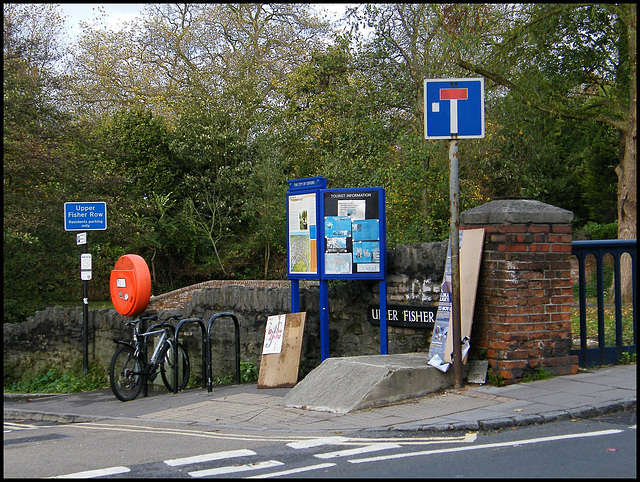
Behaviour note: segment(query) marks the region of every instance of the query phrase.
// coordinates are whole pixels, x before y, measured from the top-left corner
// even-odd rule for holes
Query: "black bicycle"
[[[129,321],[125,324],[133,327],[133,343],[123,341],[113,340],[119,345],[111,361],[110,368],[110,386],[115,396],[122,401],[129,401],[134,399],[139,395],[145,380],[153,382],[157,376],[159,370],[165,387],[171,392],[175,392],[174,373],[178,374],[177,381],[178,389],[183,390],[189,381],[190,365],[187,353],[182,344],[174,342],[175,327],[167,321],[174,319],[179,319],[183,315],[171,315],[159,323],[153,325],[141,334],[138,327],[142,321],[153,321],[158,319],[157,315],[147,315],[133,321]],[[146,362],[146,348],[149,337],[160,335],[149,362]],[[174,367],[174,349],[178,349],[177,363]]]

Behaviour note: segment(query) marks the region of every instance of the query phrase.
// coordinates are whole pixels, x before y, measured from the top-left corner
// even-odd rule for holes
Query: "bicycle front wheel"
[[[129,401],[135,399],[141,391],[144,376],[141,364],[139,358],[135,356],[133,348],[128,346],[120,346],[112,358],[110,366],[110,386],[115,396],[122,401]]]
[[[167,342],[167,346],[163,354],[160,369],[163,381],[166,387],[170,392],[174,392],[175,383],[174,380],[174,374],[176,370],[178,374],[178,390],[182,390],[186,387],[189,380],[190,369],[190,365],[187,353],[183,346],[179,342],[177,345],[178,355],[177,362],[177,366],[174,366],[174,346],[172,342]]]

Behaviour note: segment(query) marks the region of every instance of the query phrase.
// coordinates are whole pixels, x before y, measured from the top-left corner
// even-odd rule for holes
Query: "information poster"
[[[274,315],[267,318],[262,354],[281,354],[286,315],[282,314],[283,315]]]
[[[324,222],[323,226],[324,240],[324,276],[349,277],[355,275],[374,275],[382,273],[381,255],[384,219],[380,207],[380,192],[376,190],[355,190],[347,190],[325,191],[323,195],[324,207]]]
[[[289,272],[297,274],[306,274],[313,275],[318,273],[317,260],[317,233],[316,210],[316,193],[304,193],[306,194],[288,195]]]

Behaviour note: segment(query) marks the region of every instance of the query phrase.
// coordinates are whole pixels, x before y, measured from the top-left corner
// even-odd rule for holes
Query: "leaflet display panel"
[[[386,270],[386,230],[384,189],[380,188],[357,188],[349,189],[322,190],[321,214],[322,218],[320,239],[321,243],[321,279],[384,279]]]
[[[319,279],[318,258],[318,206],[321,189],[326,187],[326,179],[319,177],[290,180],[287,195],[287,279]]]

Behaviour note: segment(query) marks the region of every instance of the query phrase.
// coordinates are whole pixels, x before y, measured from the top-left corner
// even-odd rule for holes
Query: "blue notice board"
[[[386,274],[386,239],[385,194],[383,188],[353,188],[351,189],[326,189],[321,191],[322,197],[320,216],[322,220],[320,227],[320,279],[384,279]]]
[[[107,211],[105,202],[65,202],[64,209],[65,231],[106,230],[107,226]]]
[[[329,294],[328,281],[332,279],[377,279],[379,283],[380,312],[380,354],[387,354],[386,261],[386,229],[385,196],[383,188],[326,189],[326,179],[319,177],[290,180],[287,195],[287,278],[291,279],[291,312],[298,312],[300,308],[299,279],[319,279],[321,361],[329,357]]]
[[[425,139],[448,139],[481,138],[485,137],[484,100],[484,78],[452,78],[450,79],[424,79],[424,86]]]
[[[289,188],[287,192],[287,278],[292,279],[319,279],[318,262],[318,207],[321,190],[326,187],[326,179],[321,177],[312,177],[289,181]]]

